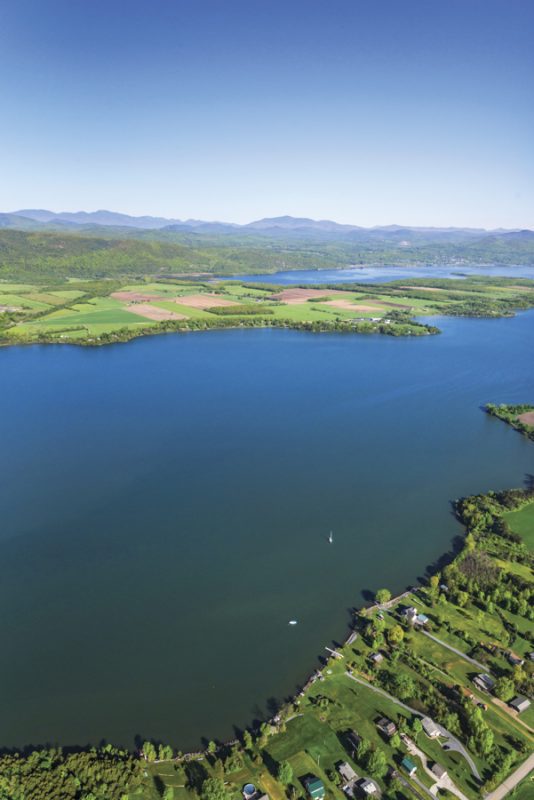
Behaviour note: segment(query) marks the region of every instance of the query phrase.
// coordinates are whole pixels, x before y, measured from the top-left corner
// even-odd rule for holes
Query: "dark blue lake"
[[[4,746],[43,742],[84,743],[105,739],[133,746],[135,735],[166,740],[183,748],[196,745],[201,737],[226,737],[264,712],[268,699],[286,696],[307,676],[327,644],[345,634],[349,607],[363,603],[363,592],[387,586],[396,592],[416,580],[447,549],[460,530],[451,515],[450,500],[465,494],[521,484],[534,470],[534,449],[525,438],[479,410],[482,403],[528,401],[534,397],[532,351],[534,312],[499,320],[439,319],[443,335],[414,339],[265,330],[224,331],[161,336],[95,349],[59,345],[0,349],[0,509],[0,639],[2,643],[0,740]],[[332,528],[334,544],[325,540]]]

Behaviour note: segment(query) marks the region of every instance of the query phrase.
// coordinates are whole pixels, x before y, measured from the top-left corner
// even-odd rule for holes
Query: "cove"
[[[526,402],[534,396],[531,344],[534,333],[533,311],[508,320],[439,319],[442,335],[414,340],[275,330],[220,331],[151,337],[108,347],[38,346],[0,349],[0,510],[0,634],[3,647],[0,674],[3,696],[0,735],[4,746],[45,743],[82,744],[107,740],[133,747],[136,737],[161,739],[182,748],[197,747],[201,737],[223,738],[265,713],[271,699],[284,697],[306,678],[324,647],[345,634],[349,608],[363,602],[363,593],[386,585],[395,592],[413,582],[448,549],[461,530],[451,515],[450,501],[458,496],[521,484],[534,472],[533,447],[515,431],[479,411],[483,402]],[[332,528],[334,544],[325,540]]]

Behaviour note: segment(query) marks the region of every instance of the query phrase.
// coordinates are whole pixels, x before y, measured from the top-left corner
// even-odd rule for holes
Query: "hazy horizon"
[[[0,211],[0,214],[19,215],[24,217],[24,212],[46,212],[55,216],[85,214],[90,215],[103,213],[130,217],[134,219],[152,218],[184,223],[195,222],[241,226],[246,226],[258,221],[290,218],[294,220],[307,220],[317,223],[325,222],[368,229],[394,227],[412,229],[422,228],[479,230],[488,232],[497,231],[533,230],[527,226],[500,226],[486,228],[481,226],[442,224],[444,225],[422,225],[416,222],[405,223],[393,221],[387,223],[363,225],[358,221],[343,222],[332,217],[315,218],[300,214],[294,214],[278,213],[262,217],[246,219],[242,222],[231,219],[212,219],[188,216],[180,217],[174,214],[166,215],[157,214],[150,211],[132,214],[126,211],[101,207],[90,209],[75,207],[71,209],[62,209],[58,211],[49,208],[26,205],[28,206],[10,210]]]
[[[241,0],[200,0],[196,3],[135,0],[95,1],[89,5],[61,0],[9,0],[0,7],[0,82],[5,123],[0,131],[2,153],[0,206],[7,208],[121,208],[123,213],[188,219],[247,221],[285,214],[369,227],[391,225],[520,229],[534,227],[534,103],[529,87],[534,77],[534,4],[513,0],[451,0],[447,3],[345,0],[255,4]]]

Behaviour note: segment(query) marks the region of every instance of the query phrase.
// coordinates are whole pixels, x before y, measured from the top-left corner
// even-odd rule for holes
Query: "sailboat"
[[[333,543],[333,533],[331,530],[328,537],[328,541],[330,544]]]

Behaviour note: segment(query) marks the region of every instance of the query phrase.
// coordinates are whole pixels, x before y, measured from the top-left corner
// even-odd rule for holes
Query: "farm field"
[[[530,504],[517,511],[510,512],[504,516],[512,530],[524,538],[529,550],[534,551],[534,504]]]
[[[181,330],[196,330],[214,327],[259,326],[301,327],[312,330],[335,330],[396,335],[418,335],[439,332],[433,325],[417,323],[415,318],[441,315],[498,316],[512,314],[517,309],[534,306],[534,281],[523,280],[518,286],[514,279],[477,277],[469,280],[414,279],[384,284],[355,284],[285,288],[274,284],[255,285],[232,280],[145,280],[121,282],[117,280],[69,281],[54,285],[0,283],[0,340],[3,344],[41,342],[74,342],[94,345],[126,340],[144,334]]]

